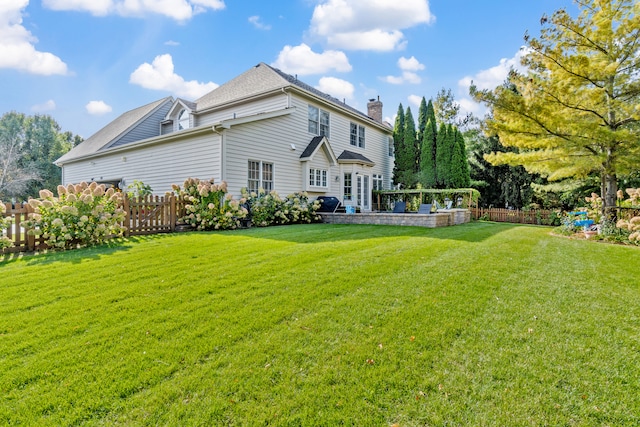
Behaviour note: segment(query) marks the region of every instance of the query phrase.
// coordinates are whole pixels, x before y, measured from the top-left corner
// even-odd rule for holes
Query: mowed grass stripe
[[[4,270],[21,279],[2,286],[1,334],[0,369],[6,402],[0,405],[0,419],[50,425],[96,423],[217,425],[222,424],[379,424],[399,422],[403,425],[508,423],[519,425],[576,421],[579,426],[602,420],[633,423],[638,389],[632,338],[637,335],[637,303],[626,313],[619,298],[606,298],[612,291],[628,301],[637,301],[638,283],[629,266],[638,261],[638,250],[548,237],[548,229],[478,223],[439,230],[373,226],[302,226],[152,237],[108,247],[87,249],[85,259],[76,253],[54,254],[5,263]],[[573,353],[595,351],[596,359],[575,370]],[[612,377],[617,385],[594,391],[596,382]],[[601,276],[575,282],[584,270],[597,270]],[[605,287],[599,278],[616,282]],[[578,385],[590,391],[585,399]],[[617,328],[618,318],[627,328]]]

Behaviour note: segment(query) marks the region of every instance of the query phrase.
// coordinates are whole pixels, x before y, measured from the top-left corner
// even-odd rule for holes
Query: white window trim
[[[325,189],[328,188],[328,173],[327,169],[313,168],[309,168],[309,186],[313,188],[321,188]]]
[[[255,162],[258,166],[258,178],[257,183],[258,185],[257,190],[263,189],[266,193],[274,190],[275,184],[275,180],[274,163],[264,161],[249,159],[247,163],[247,189],[250,191],[256,191],[256,189],[251,188],[250,182],[256,182],[256,179],[251,179],[250,174],[250,164]],[[265,165],[271,165],[271,180],[265,180]],[[271,188],[267,189],[265,187],[266,182],[270,183]]]
[[[327,111],[313,105],[309,104],[308,107],[308,132],[315,135],[320,136],[325,136],[329,139],[331,131],[330,120],[330,113]],[[311,109],[317,111],[317,121],[311,119],[309,113]],[[326,115],[327,120],[327,124],[325,125],[322,124],[323,120],[322,121],[323,114]],[[316,132],[313,132],[310,125],[312,123],[314,123],[317,130]],[[324,134],[321,127],[326,126],[326,131]]]

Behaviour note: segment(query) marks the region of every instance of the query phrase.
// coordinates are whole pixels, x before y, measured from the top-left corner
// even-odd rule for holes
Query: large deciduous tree
[[[37,197],[39,190],[44,189],[54,190],[61,181],[61,170],[52,163],[82,139],[68,132],[61,133],[59,126],[54,119],[46,115],[27,116],[21,113],[11,112],[3,115],[0,119],[0,198],[6,199],[11,198],[26,200],[29,196]]]
[[[471,93],[476,100],[488,103],[493,115],[486,123],[489,132],[498,135],[502,144],[520,149],[513,152],[497,152],[485,157],[494,164],[523,165],[528,171],[541,174],[553,180],[599,174],[604,207],[616,204],[617,177],[638,169],[640,158],[640,20],[637,15],[640,8],[635,0],[575,0],[581,11],[577,18],[573,18],[564,10],[556,11],[551,17],[543,17],[541,21],[543,27],[539,38],[525,37],[526,51],[522,61],[528,71],[522,73],[512,72],[509,80],[513,87],[501,86],[492,91],[486,90],[481,91],[472,86]]]

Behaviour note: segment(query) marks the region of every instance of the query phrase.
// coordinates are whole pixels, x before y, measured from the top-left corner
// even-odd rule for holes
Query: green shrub
[[[125,218],[125,213],[122,208],[122,194],[115,191],[111,188],[105,191],[105,185],[100,185],[94,182],[90,184],[85,182],[75,185],[57,186],[58,197],[54,197],[53,193],[48,190],[40,190],[40,199],[32,199],[28,202],[35,211],[27,221],[22,222],[22,226],[29,230],[29,234],[43,237],[47,245],[52,248],[65,249],[101,243],[110,238],[117,236],[121,236],[124,231],[122,224]]]
[[[213,179],[202,181],[197,178],[188,178],[183,184],[183,188],[174,184],[172,189],[188,203],[185,205],[186,215],[180,220],[200,230],[212,230],[235,229],[239,227],[242,219],[246,217],[248,212],[239,202],[233,199],[231,194],[227,194],[227,184],[223,181],[220,185],[215,184]]]
[[[0,250],[4,249],[3,248],[12,246],[12,242],[5,234],[6,229],[11,226],[11,217],[4,217],[6,210],[5,204],[0,200]]]
[[[244,187],[241,191],[243,196],[242,200],[249,208],[252,224],[259,227],[264,227],[274,225],[305,223],[317,222],[321,219],[317,213],[321,203],[317,201],[309,201],[307,193],[304,192],[294,193],[283,199],[274,191],[267,193],[261,189],[257,192],[248,192]]]

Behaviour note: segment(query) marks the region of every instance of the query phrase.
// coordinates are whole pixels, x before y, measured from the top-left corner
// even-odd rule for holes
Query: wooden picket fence
[[[184,215],[184,200],[175,196],[150,196],[132,199],[125,195],[123,205],[126,215],[123,224],[126,228],[125,236],[144,235],[173,232],[176,228],[177,220]],[[43,238],[30,236],[27,230],[21,227],[21,223],[28,219],[29,214],[34,212],[33,208],[27,203],[15,204],[7,203],[4,217],[12,217],[11,226],[6,230],[6,235],[13,243],[12,247],[4,248],[0,253],[29,252],[48,248]]]
[[[549,210],[530,210],[526,211],[506,209],[488,208],[471,208],[472,218],[475,219],[482,219],[490,221],[501,222],[525,224],[552,225],[552,223],[557,214],[553,211]]]

